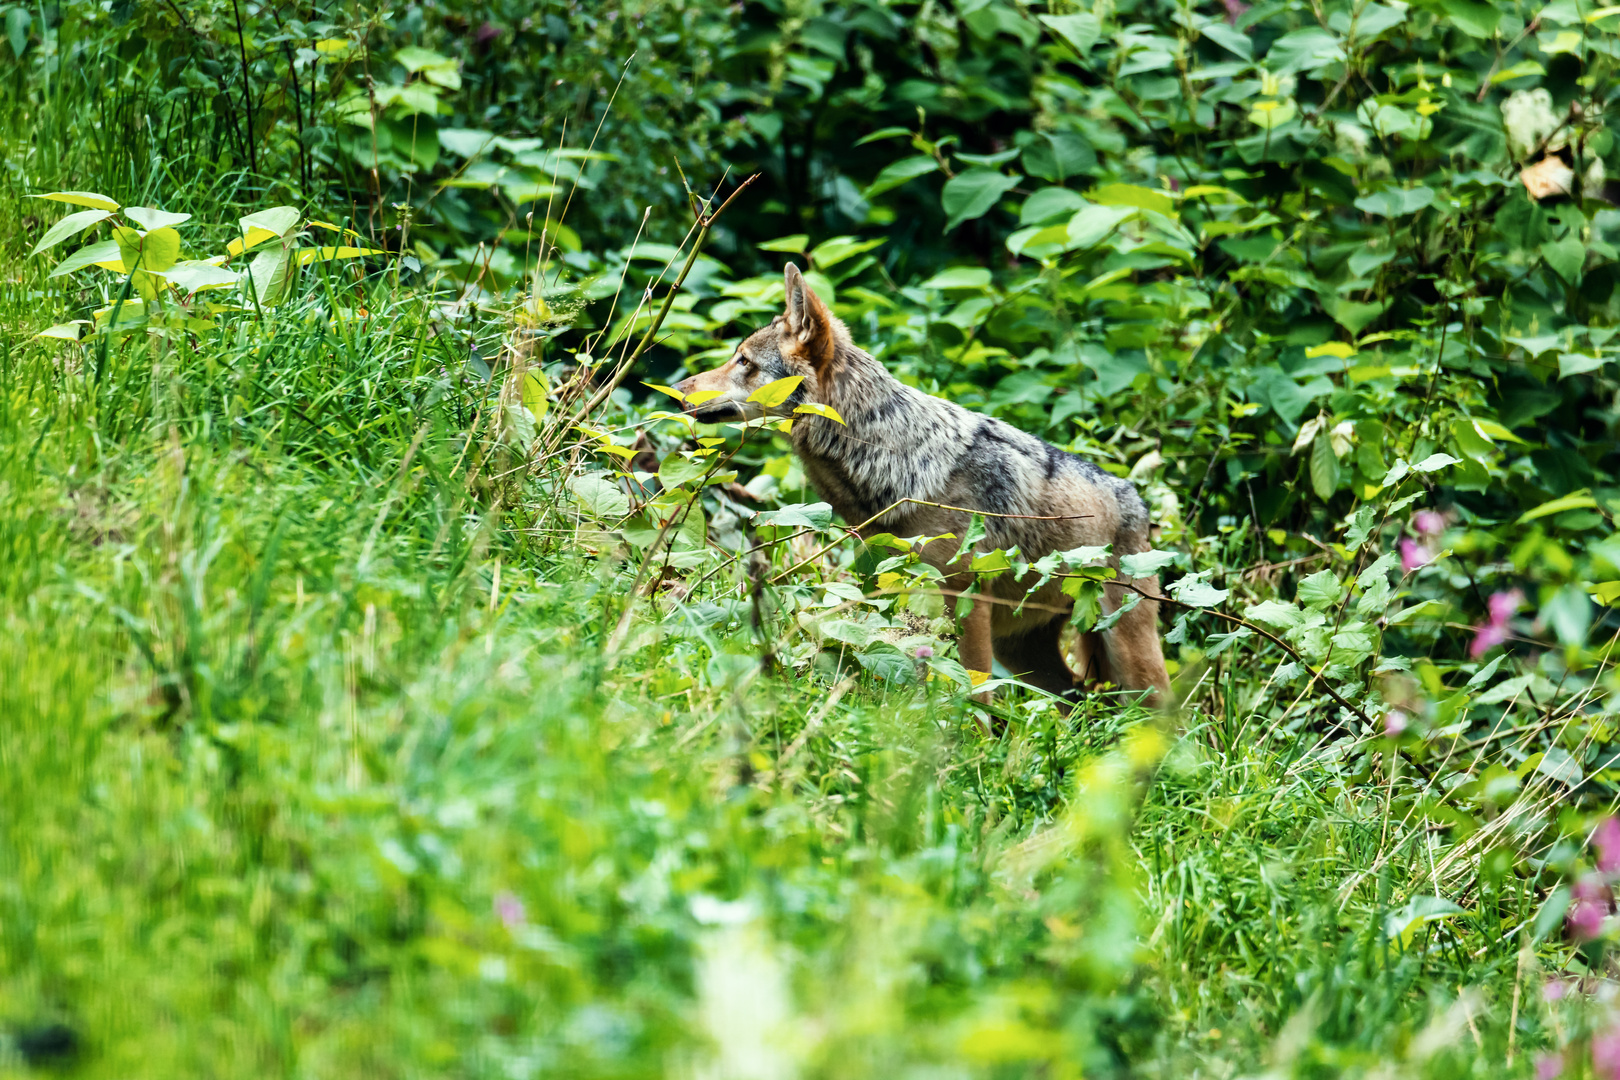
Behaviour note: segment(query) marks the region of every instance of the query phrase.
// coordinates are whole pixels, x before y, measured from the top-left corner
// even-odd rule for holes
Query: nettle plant
[[[228,242],[222,255],[187,257],[179,228],[191,221],[191,215],[149,207],[123,206],[107,196],[91,192],[63,191],[35,197],[85,208],[55,222],[29,253],[37,256],[71,238],[106,225],[111,235],[83,246],[56,265],[48,276],[53,279],[96,268],[112,273],[102,290],[105,303],[86,318],[52,326],[35,336],[75,341],[91,336],[138,330],[153,332],[204,332],[214,328],[214,317],[231,312],[258,312],[287,298],[294,289],[299,269],[319,261],[351,259],[382,252],[359,246],[300,246],[301,214],[294,206],[275,207],[239,218],[237,236]],[[311,220],[307,224],[358,240],[359,233],[325,221]]]

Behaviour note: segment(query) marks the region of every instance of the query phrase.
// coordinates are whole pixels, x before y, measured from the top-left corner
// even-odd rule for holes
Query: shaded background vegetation
[[[1586,843],[1615,796],[1612,643],[1620,581],[1617,511],[1612,88],[1620,15],[1567,0],[1536,9],[1492,2],[1022,5],[1016,3],[263,5],[118,1],[4,9],[7,325],[0,557],[4,576],[6,749],[4,1067],[248,1073],[886,1075],[942,1066],[973,1075],[1528,1074],[1549,1053],[1569,1075],[1612,1070],[1604,923],[1620,842]],[[964,711],[940,627],[900,637],[868,557],[846,549],[777,589],[764,617],[734,556],[747,539],[826,528],[779,436],[726,449],[750,495],[664,470],[697,529],[661,562],[639,486],[618,487],[638,427],[667,463],[692,444],[642,385],[706,366],[779,308],[784,259],[798,260],[866,347],[912,384],[1021,425],[1138,481],[1151,501],[1178,598],[1242,614],[1245,628],[1194,613],[1165,620],[1186,714],[1170,737],[1102,698],[1072,721],[1006,689],[997,737]],[[196,215],[187,235],[221,248],[237,215],[285,203],[352,226],[385,255],[354,279],[313,278],[274,312],[235,310],[181,345],[36,343],[26,335],[116,300],[118,278],[54,278],[29,251],[60,208],[26,197],[79,189]],[[576,453],[567,392],[636,337],[690,242],[689,188],[704,196],[761,174],[721,219],[652,347]],[[691,572],[637,621],[625,601],[653,566]],[[775,649],[791,679],[762,679],[758,654]]]

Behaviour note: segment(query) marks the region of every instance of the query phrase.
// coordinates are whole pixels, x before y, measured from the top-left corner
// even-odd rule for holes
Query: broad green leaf
[[[244,216],[239,219],[240,230],[251,237],[253,229],[263,229],[277,236],[284,236],[297,226],[300,216],[298,209],[290,206],[279,206]]]
[[[91,209],[69,214],[53,225],[30,252],[30,256],[37,255],[65,239],[77,234],[111,216],[111,211]]]
[[[409,71],[416,72],[431,67],[440,66],[454,62],[449,58],[431,50],[413,46],[409,46],[395,51],[395,59]]]
[[[658,472],[660,483],[666,491],[680,487],[704,476],[710,468],[710,462],[701,457],[695,458],[676,453],[665,457],[661,463]]]
[[[192,215],[181,213],[172,213],[148,207],[125,207],[124,214],[146,231],[152,231],[181,224],[191,219]]]
[[[1289,630],[1301,625],[1306,617],[1295,605],[1272,600],[1265,600],[1245,610],[1245,617],[1251,621],[1279,630]]]
[[[1153,211],[1170,216],[1175,213],[1176,199],[1165,191],[1133,185],[1114,183],[1099,186],[1087,194],[1090,200],[1099,206],[1132,207]]]
[[[1432,473],[1451,465],[1458,464],[1460,460],[1446,453],[1436,453],[1411,466],[1413,471],[1419,473]]]
[[[1564,281],[1572,285],[1579,285],[1581,273],[1587,254],[1586,246],[1576,237],[1568,237],[1562,240],[1543,243],[1540,247],[1541,253],[1547,262]]]
[[[1258,102],[1248,115],[1250,122],[1267,131],[1273,130],[1293,120],[1298,115],[1298,105],[1291,99],[1279,101],[1266,101]]]
[[[244,279],[250,282],[260,306],[272,306],[286,297],[297,264],[286,247],[277,244],[258,253],[245,269]]]
[[[1492,4],[1483,0],[1441,0],[1440,6],[1449,18],[1450,22],[1466,34],[1479,39],[1490,39],[1496,34],[1502,13]]]
[[[829,504],[822,502],[805,504],[790,504],[773,511],[760,512],[752,519],[755,526],[766,526],[821,529],[831,524],[833,513]]]
[[[1387,621],[1389,625],[1402,625],[1419,618],[1441,617],[1448,606],[1441,601],[1429,599],[1403,609],[1389,617]]]
[[[178,260],[181,242],[180,234],[172,228],[161,228],[142,235],[136,230],[128,227],[116,227],[113,232],[122,262],[127,269],[140,269],[152,272],[161,272],[170,269]]]
[[[1296,595],[1299,603],[1316,610],[1323,610],[1339,601],[1344,592],[1343,586],[1331,570],[1324,569],[1308,576],[1300,582]]]
[[[1563,379],[1598,370],[1610,361],[1613,357],[1597,356],[1569,353],[1558,354],[1559,378]]]
[[[576,476],[567,484],[567,488],[585,512],[596,519],[608,522],[615,522],[629,514],[629,499],[618,483],[599,473]]]
[[[1417,931],[1424,926],[1437,921],[1466,913],[1465,909],[1438,896],[1419,895],[1413,897],[1402,907],[1389,913],[1384,919],[1384,930],[1387,938],[1403,945],[1408,944]]]
[[[1224,601],[1229,594],[1229,590],[1216,589],[1204,578],[1210,571],[1203,571],[1198,574],[1184,576],[1171,585],[1169,591],[1172,598],[1184,604],[1196,607],[1212,607]]]
[[[942,205],[949,218],[945,228],[947,232],[955,228],[963,222],[981,217],[991,209],[1003,195],[1017,184],[1022,177],[1018,175],[1007,176],[995,170],[975,167],[958,174],[945,184],[942,194]]]
[[[240,282],[240,274],[207,261],[182,261],[163,273],[164,277],[184,292],[189,293],[204,290],[228,287]]]
[[[762,242],[756,245],[760,250],[796,254],[804,254],[808,247],[809,236],[805,234],[796,234],[769,241]]]
[[[1082,13],[1066,15],[1039,15],[1038,19],[1082,57],[1087,56],[1100,37],[1102,25],[1096,15]]]
[[[1074,247],[1083,249],[1092,247],[1104,240],[1123,222],[1139,215],[1139,209],[1131,206],[1108,206],[1092,204],[1081,208],[1071,219],[1067,227],[1069,241]]]
[[[915,677],[917,662],[904,654],[892,643],[885,641],[874,641],[864,649],[857,652],[856,659],[861,666],[886,682],[899,683],[910,681]]]
[[[442,128],[437,131],[437,137],[441,146],[451,153],[464,158],[473,158],[478,156],[497,142],[497,136],[490,132],[476,129],[454,128]]]
[[[884,238],[862,239],[849,236],[841,236],[828,239],[815,247],[808,255],[817,268],[825,270],[849,258],[873,249],[886,242]]]
[[[1356,199],[1354,205],[1365,212],[1388,218],[1394,218],[1414,213],[1433,204],[1436,197],[1435,191],[1425,186],[1409,188],[1390,187]]]
[[[1156,574],[1165,567],[1173,563],[1176,558],[1176,553],[1167,551],[1148,551],[1122,556],[1119,561],[1120,574],[1132,578],[1147,578]]]
[[[1325,428],[1320,430],[1313,441],[1309,465],[1309,473],[1313,489],[1319,498],[1325,501],[1329,500],[1338,488],[1340,477],[1340,470],[1337,458],[1333,451],[1331,436]]]
[[[55,325],[33,335],[37,338],[57,339],[77,342],[83,338],[86,327],[91,324],[86,320],[76,320],[69,323]]]
[[[821,403],[803,403],[795,408],[795,414],[813,414],[832,420],[838,424],[847,426],[846,422],[832,406]]]
[[[804,380],[804,376],[788,376],[781,379],[775,380],[758,388],[749,395],[747,401],[759,404],[767,408],[774,408],[783,405]]]
[[[991,283],[991,272],[986,268],[961,266],[948,268],[937,273],[922,283],[920,287],[934,289],[980,289],[988,287]]]
[[[932,156],[914,156],[893,162],[883,168],[872,182],[862,193],[865,198],[870,199],[877,195],[902,185],[918,177],[937,171],[939,167],[938,163]]]
[[[877,631],[868,625],[845,618],[822,619],[813,624],[814,631],[823,638],[860,648],[870,645],[877,638]]]
[[[32,197],[102,210],[115,211],[120,210],[120,204],[106,196],[95,193],[78,191],[61,191]]]
[[[65,259],[54,268],[49,277],[59,277],[91,265],[98,265],[115,260],[121,260],[120,248],[116,240],[110,239],[83,247]]]

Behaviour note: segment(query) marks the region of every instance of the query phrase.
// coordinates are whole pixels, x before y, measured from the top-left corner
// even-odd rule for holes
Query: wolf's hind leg
[[[964,668],[972,672],[990,673],[992,667],[991,606],[986,600],[976,599],[969,613],[961,618],[961,634],[958,645],[959,659]],[[971,584],[971,578],[964,575],[948,580],[944,591],[947,604],[955,605],[960,594]],[[975,694],[975,700],[988,705],[991,694]]]
[[[1067,619],[1055,618],[1046,623],[1017,635],[1000,638],[994,642],[994,655],[1009,671],[1023,682],[1061,697],[1072,697],[1075,689],[1075,677],[1063,657],[1059,641]]]

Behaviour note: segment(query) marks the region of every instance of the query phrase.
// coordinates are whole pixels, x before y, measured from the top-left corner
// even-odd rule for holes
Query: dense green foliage
[[[1610,206],[1620,13],[1562,0],[1538,9],[1474,0],[1254,4],[911,2],[313,5],[111,3],[5,9],[5,341],[0,372],[0,1070],[70,1067],[89,1075],[858,1076],[1533,1076],[1538,1055],[1576,1077],[1620,1068],[1604,921],[1620,838],[1591,831],[1613,807],[1620,486],[1615,349],[1620,212]],[[990,709],[972,707],[942,607],[904,544],[860,546],[830,517],[771,426],[690,428],[650,386],[711,365],[780,306],[787,257],[897,376],[1070,448],[1141,484],[1158,522],[1179,713],[1167,721],[1103,695],[1063,718],[1039,695],[1004,684]],[[758,173],[694,249],[693,206]],[[102,193],[110,208],[34,200],[53,191]],[[80,239],[45,234],[69,211]]]

